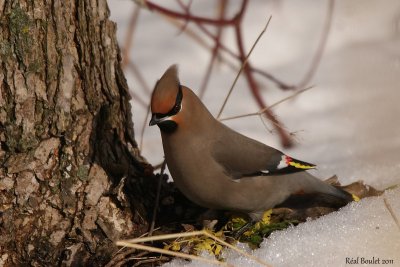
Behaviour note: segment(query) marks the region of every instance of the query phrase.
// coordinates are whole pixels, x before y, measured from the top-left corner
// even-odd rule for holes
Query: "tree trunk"
[[[57,0],[0,0],[0,160],[0,266],[53,266],[100,265],[109,261],[116,248],[112,242],[120,237],[135,236],[145,232],[148,224],[148,211],[152,205],[154,182],[151,168],[140,155],[134,137],[127,84],[120,66],[120,57],[115,35],[116,28],[114,23],[108,20],[109,11],[105,0],[92,1],[86,0],[67,1]]]

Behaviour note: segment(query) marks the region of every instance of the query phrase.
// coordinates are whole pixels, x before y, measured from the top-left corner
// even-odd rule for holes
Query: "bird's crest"
[[[170,111],[173,106],[174,106],[177,94],[179,90],[180,84],[178,76],[178,72],[177,65],[172,65],[167,69],[163,75],[158,81],[155,86],[152,96],[151,103],[151,107],[152,113],[157,113],[164,114]]]

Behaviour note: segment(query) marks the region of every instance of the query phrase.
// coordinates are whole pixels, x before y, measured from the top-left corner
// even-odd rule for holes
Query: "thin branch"
[[[285,147],[289,147],[293,144],[290,136],[281,124],[276,117],[271,111],[267,109],[263,114],[274,124],[277,131],[280,137],[282,145]],[[244,66],[244,72],[248,83],[251,90],[252,94],[260,108],[265,108],[266,106],[261,96],[259,88],[252,74],[250,65]],[[244,47],[243,43],[241,30],[240,25],[235,26],[236,33],[236,37],[240,56],[242,60],[245,58]]]
[[[261,116],[259,116],[260,120],[267,131],[272,134],[273,133],[271,129],[270,129],[265,121],[263,116],[259,115]]]
[[[305,92],[315,87],[314,86],[314,85],[308,87],[297,91],[293,94],[278,101],[271,105],[267,108],[265,109],[271,109],[280,104],[288,100],[292,99]]]
[[[385,205],[392,217],[394,221],[399,229],[400,231],[400,223],[394,211],[393,210],[393,209],[387,199],[385,197],[383,198],[384,202]]]
[[[202,47],[208,50],[211,50],[211,46],[207,44],[201,36],[196,32],[192,30],[188,27],[186,27],[184,33],[186,34],[194,40]],[[181,22],[181,21],[169,16],[161,14],[161,17],[165,19],[177,28],[183,28],[184,24],[184,22]]]
[[[137,25],[137,21],[140,13],[141,8],[137,6],[135,6],[134,10],[131,17],[130,22],[129,22],[126,36],[125,41],[122,58],[122,67],[124,70],[129,61],[130,55],[130,48],[132,44],[133,36]]]
[[[151,93],[151,89],[147,83],[143,76],[139,70],[139,69],[134,62],[130,60],[128,63],[129,68],[131,69],[133,74],[139,83],[140,84],[140,88],[142,88],[144,93],[145,92],[148,95],[152,94]]]
[[[298,85],[297,87],[300,88],[306,86],[311,80],[315,74],[321,60],[323,53],[325,49],[328,38],[330,32],[332,21],[334,9],[335,0],[329,0],[327,12],[327,14],[321,37],[320,42],[317,49],[312,61],[310,68],[306,74],[305,75],[303,79]]]
[[[137,249],[135,249],[131,248],[124,251],[120,251],[125,248],[121,248],[119,252],[113,256],[113,258],[104,266],[107,267],[117,267],[121,266],[125,263],[127,262],[127,257],[131,254],[136,253],[135,257],[143,257],[150,253],[147,251],[145,251],[138,253],[137,252]]]
[[[271,74],[259,69],[252,67],[251,66],[251,71],[265,77],[277,85],[280,89],[285,90],[291,90],[296,89],[301,87],[293,85],[288,85],[288,84],[280,80]]]
[[[143,145],[145,129],[147,128],[147,123],[150,113],[150,104],[148,104],[148,105],[145,118],[141,129],[140,138],[140,142],[139,147],[140,151],[143,151]]]
[[[152,236],[154,229],[157,216],[157,213],[159,205],[160,195],[162,182],[166,165],[166,161],[164,160],[162,164],[161,169],[159,176],[159,181],[158,181],[156,197],[155,201],[155,205],[153,210],[152,219],[150,226],[149,232],[148,236]]]
[[[161,13],[161,17],[166,19],[169,22],[176,27],[181,29],[183,28],[185,29],[184,33],[186,34],[198,43],[202,47],[208,50],[213,50],[213,48],[204,41],[202,37],[201,37],[195,32],[188,27],[184,27],[185,22],[181,22],[173,17],[162,14]],[[219,40],[218,35],[214,35],[208,28],[204,27],[201,23],[195,22],[195,25],[208,37],[215,43],[219,45],[219,50],[229,55],[233,58],[240,61],[240,56],[227,47],[221,42],[218,43]],[[259,69],[254,67],[250,67],[251,71],[255,72],[268,79],[277,85],[280,89],[287,90],[296,89],[297,87],[293,85],[289,85],[282,81],[277,78],[271,74]],[[221,54],[218,54],[218,59],[220,60],[233,70],[235,70],[236,66]]]
[[[240,9],[239,13],[232,18],[230,19],[212,19],[198,16],[185,13],[180,13],[163,7],[151,2],[152,1],[144,1],[145,3],[144,7],[146,7],[151,11],[156,11],[163,14],[177,18],[207,24],[217,25],[221,26],[228,25],[233,25],[240,19],[241,15],[241,11]]]
[[[210,61],[207,68],[205,76],[199,90],[199,98],[202,99],[206,90],[212,71],[215,62],[218,57],[220,45],[221,43],[221,39],[223,28],[224,27],[218,27],[217,30],[215,44],[213,49],[212,50]],[[221,0],[219,3],[220,8],[219,9],[219,18],[222,19],[224,18],[226,11],[227,4],[227,0]]]
[[[147,104],[146,101],[145,101],[137,94],[130,88],[129,87],[129,92],[132,98],[133,99],[139,103],[143,108],[147,108]]]
[[[311,86],[295,92],[295,93],[278,101],[271,105],[260,110],[256,112],[239,115],[218,119],[221,121],[225,121],[235,119],[252,116],[261,115],[267,110],[269,110],[284,102],[293,98],[315,87],[313,86]]]
[[[249,57],[260,39],[265,32],[267,28],[272,17],[273,16],[270,16],[265,26],[257,38],[252,47],[247,55],[244,59],[241,67],[227,95],[219,112],[217,116],[217,119],[219,119],[224,109],[236,83],[240,75],[246,66],[246,65],[248,61]]]
[[[187,14],[190,16],[191,15],[190,11],[190,7],[191,7],[193,1],[191,0],[190,1],[188,5],[187,6],[181,1],[183,0],[177,0],[178,3],[181,7],[186,13]],[[181,33],[184,32],[188,25],[190,21],[189,19],[186,19],[180,31]]]

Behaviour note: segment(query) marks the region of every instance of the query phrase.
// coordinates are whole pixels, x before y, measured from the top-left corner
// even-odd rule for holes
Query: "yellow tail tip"
[[[352,194],[352,197],[355,202],[359,202],[360,200],[360,198],[354,194]]]

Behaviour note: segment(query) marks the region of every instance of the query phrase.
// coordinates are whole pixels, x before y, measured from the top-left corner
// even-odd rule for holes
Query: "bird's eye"
[[[181,103],[177,103],[177,105],[176,103],[172,111],[175,115],[176,114],[180,111],[181,107]]]

